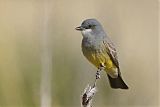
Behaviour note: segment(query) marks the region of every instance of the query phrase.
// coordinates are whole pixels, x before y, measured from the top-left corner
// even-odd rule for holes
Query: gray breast
[[[93,38],[83,38],[82,43],[82,51],[86,50],[87,51],[92,51],[96,52],[96,51],[100,50],[101,46],[101,41]]]

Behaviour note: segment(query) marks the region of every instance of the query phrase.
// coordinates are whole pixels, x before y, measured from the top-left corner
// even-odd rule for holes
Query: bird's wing
[[[109,42],[105,40],[104,39],[103,43],[105,47],[105,48],[107,51],[107,53],[110,57],[115,66],[118,68],[118,72],[119,70],[119,65],[117,53],[114,45],[112,42]]]

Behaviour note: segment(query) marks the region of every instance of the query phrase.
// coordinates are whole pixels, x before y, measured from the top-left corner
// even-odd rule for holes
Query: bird
[[[81,31],[82,37],[83,35],[82,43],[81,45],[83,54],[88,60],[90,62],[96,67],[101,70],[102,67],[104,72],[105,71],[108,77],[111,88],[116,89],[127,89],[129,88],[123,80],[122,77],[120,70],[120,67],[118,59],[117,52],[115,46],[109,37],[105,32],[102,25],[101,24],[98,20],[93,18],[94,19],[87,19],[82,22],[80,26],[75,28],[76,30]]]

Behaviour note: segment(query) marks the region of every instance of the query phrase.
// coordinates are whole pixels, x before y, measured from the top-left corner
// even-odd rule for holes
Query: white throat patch
[[[92,31],[92,29],[86,29],[82,31],[82,35],[85,36],[90,35],[90,34]]]

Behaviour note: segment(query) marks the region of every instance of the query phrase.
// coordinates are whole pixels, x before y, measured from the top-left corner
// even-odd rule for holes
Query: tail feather
[[[119,74],[117,78],[113,78],[108,75],[109,82],[111,87],[115,89],[119,88],[122,89],[128,89],[128,87],[122,79],[122,78]]]

